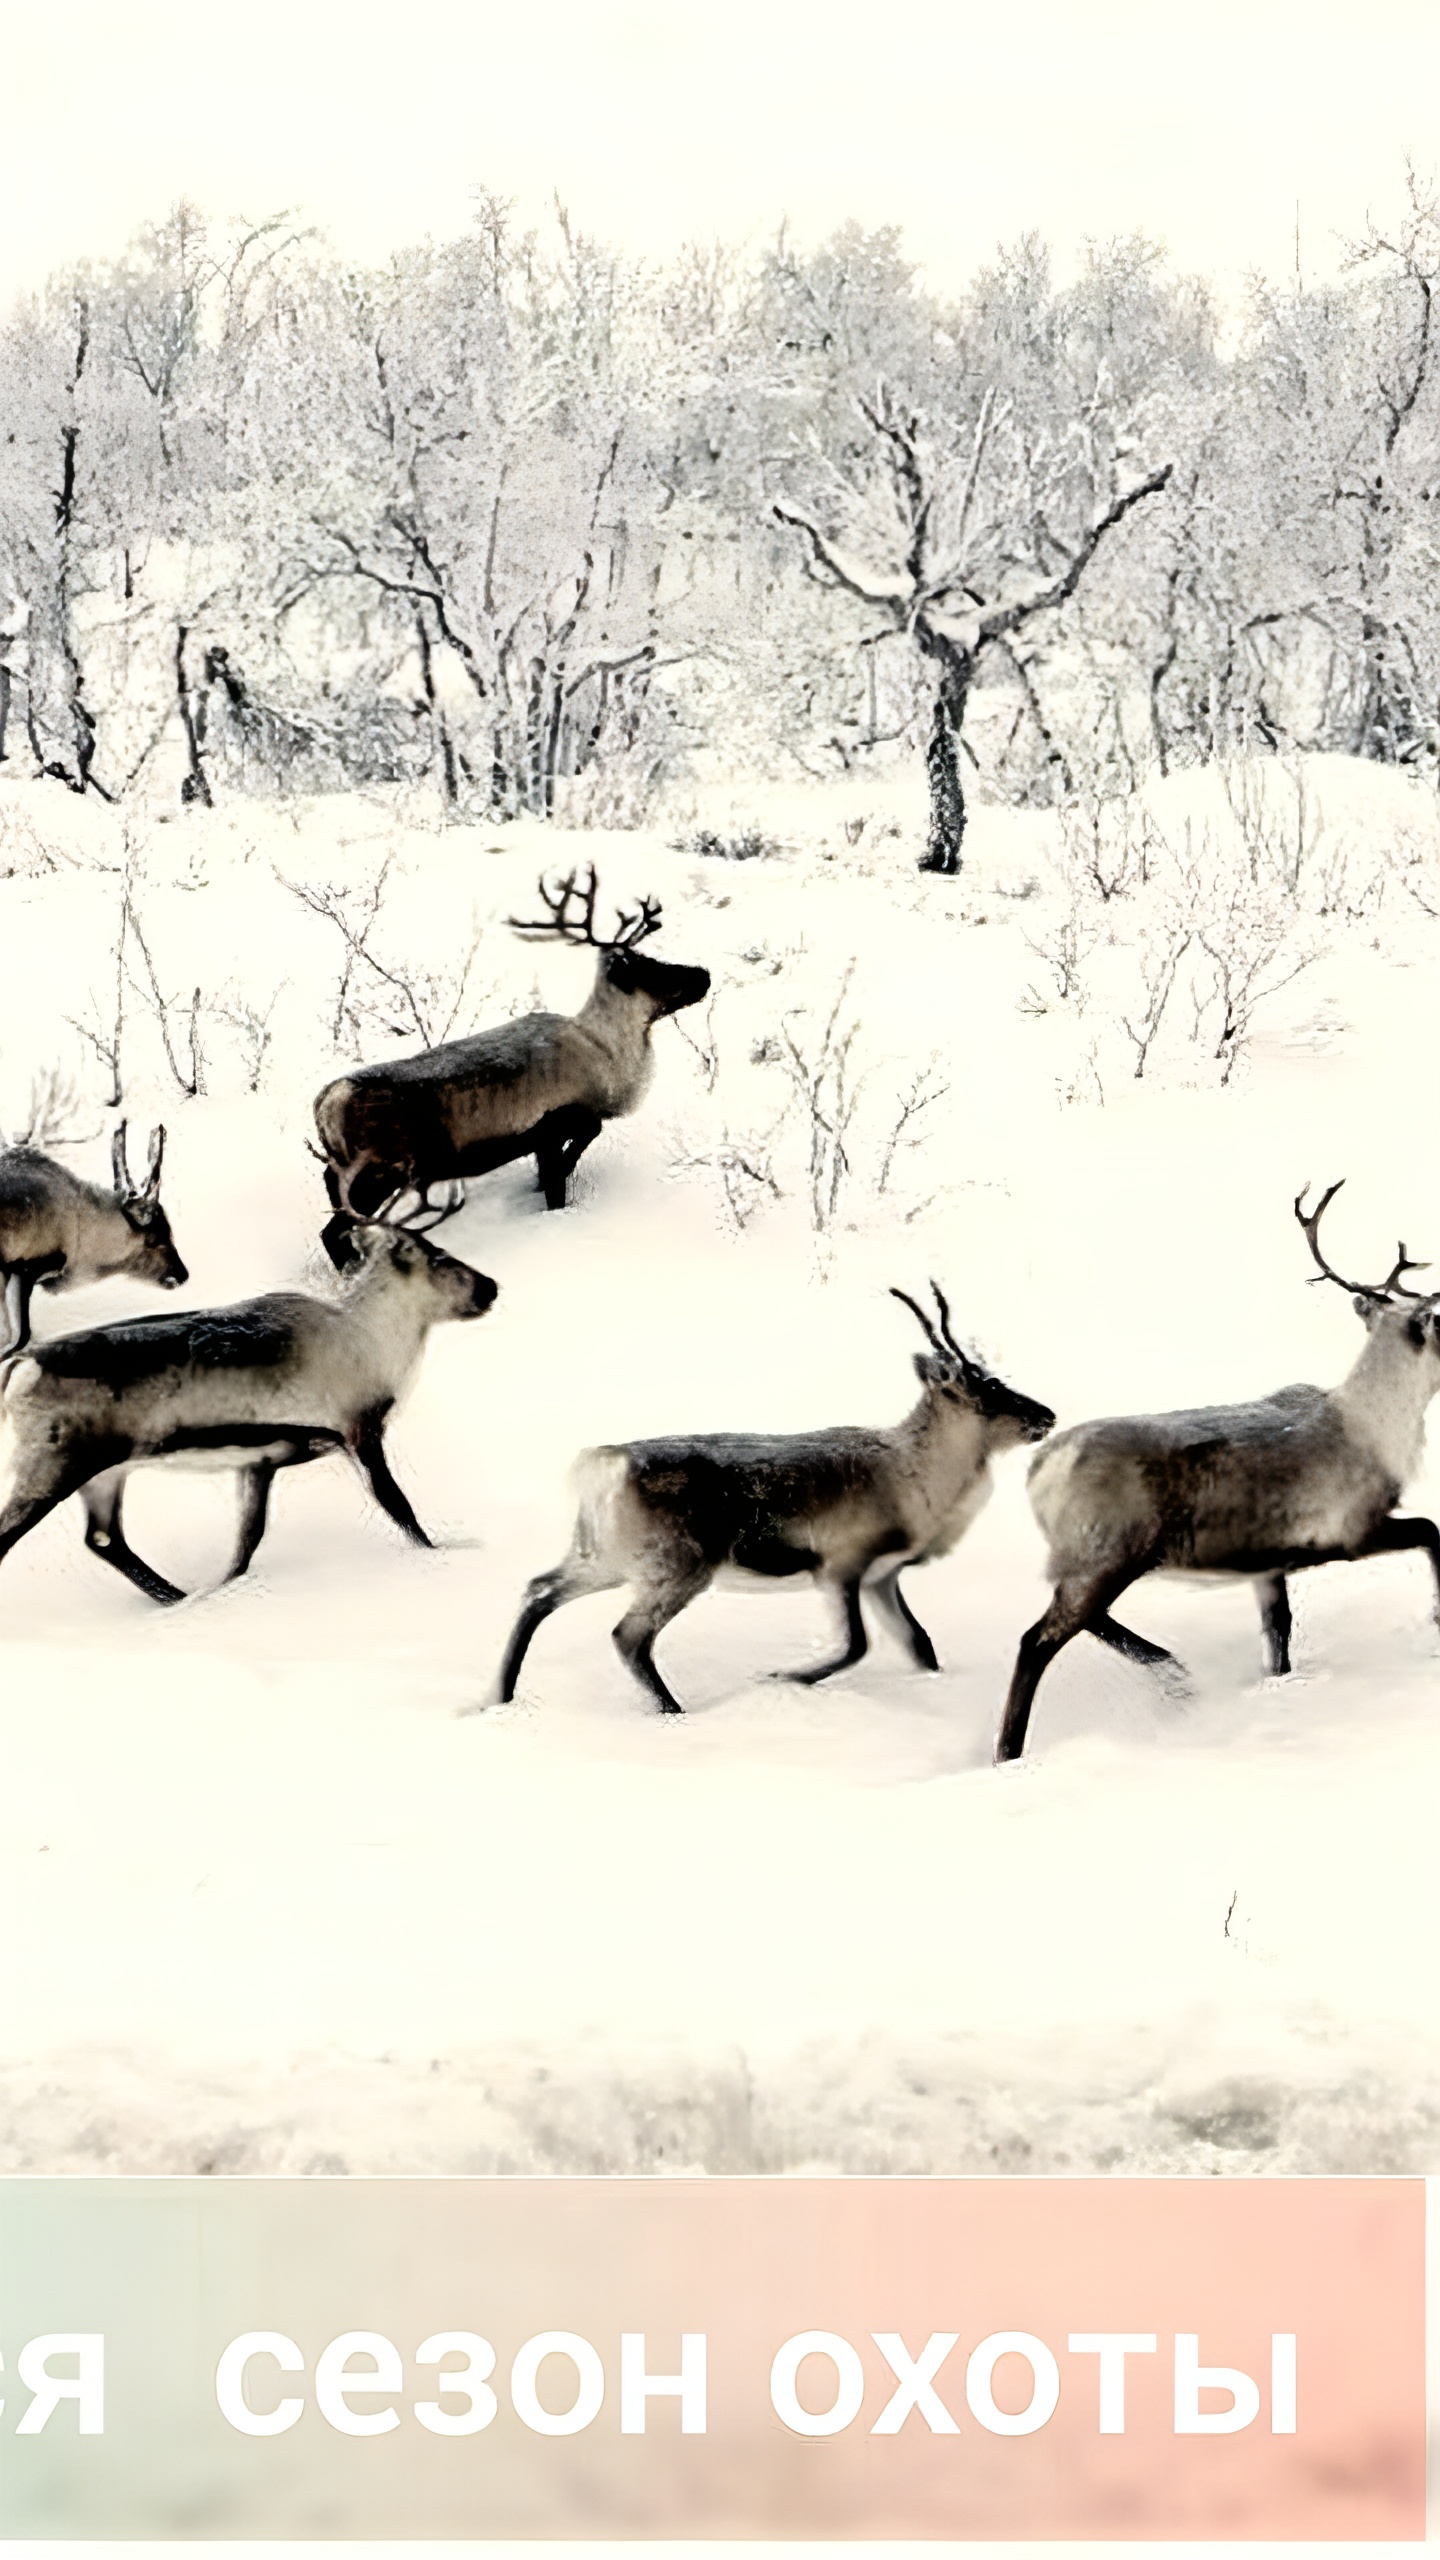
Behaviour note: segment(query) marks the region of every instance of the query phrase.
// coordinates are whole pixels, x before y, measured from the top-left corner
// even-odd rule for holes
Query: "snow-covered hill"
[[[376,799],[188,814],[131,840],[131,896],[156,972],[129,946],[122,1032],[130,1120],[168,1123],[165,1199],[193,1281],[173,1309],[322,1275],[309,1100],[355,1040],[333,1034],[344,949],[286,881],[364,889],[392,855],[372,947],[440,1022],[479,934],[456,1026],[586,992],[587,960],[519,945],[500,919],[531,907],[539,866],[595,856],[605,894],[664,898],[663,953],[712,968],[715,1009],[661,1027],[649,1099],[595,1144],[568,1214],[544,1216],[517,1170],[478,1184],[445,1239],[501,1283],[491,1317],[437,1333],[391,1452],[440,1553],[407,1550],[338,1461],[283,1477],[257,1570],[218,1593],[234,1498],[226,1482],[153,1476],[131,1490],[134,1542],[199,1596],[163,1615],[84,1553],[72,1504],[21,1545],[0,1573],[0,2166],[9,2169],[1390,2169],[1440,2166],[1434,1812],[1440,1776],[1440,1650],[1419,1558],[1325,1570],[1297,1589],[1297,1677],[1264,1682],[1250,1592],[1145,1585],[1126,1612],[1186,1658],[1198,1685],[1185,1708],[1083,1638],[1044,1681],[1024,1762],[996,1772],[990,1745],[1017,1638],[1045,1598],[1019,1455],[968,1540],[910,1586],[946,1668],[927,1680],[880,1635],[860,1668],[815,1691],[762,1679],[827,1640],[811,1590],[708,1594],[660,1642],[687,1719],[654,1718],[608,1644],[614,1597],[574,1605],[541,1632],[514,1705],[479,1713],[524,1580],[563,1549],[568,1461],[584,1443],[654,1431],[894,1419],[912,1398],[913,1323],[885,1292],[941,1279],[963,1331],[1065,1421],[1339,1378],[1362,1339],[1342,1293],[1317,1287],[1290,1206],[1304,1181],[1349,1180],[1331,1215],[1341,1267],[1387,1270],[1397,1234],[1440,1261],[1440,1172],[1429,1133],[1440,930],[1390,870],[1428,860],[1430,808],[1392,777],[1329,766],[1318,777],[1327,821],[1390,885],[1310,924],[1316,956],[1260,1010],[1228,1087],[1186,1026],[1141,1081],[1106,1047],[1105,979],[1083,1021],[1026,1000],[1068,895],[1046,821],[980,812],[961,883],[920,878],[905,793],[855,785],[746,806],[774,851],[732,862],[697,853],[689,814],[643,836],[449,828]],[[0,1122],[23,1123],[35,1070],[80,1083],[73,1165],[100,1175],[108,1153],[98,1064],[67,1020],[111,1026],[124,845],[117,820],[48,786],[3,784],[0,817]],[[828,1026],[856,1098],[831,1214],[816,1231],[812,1143],[788,1050],[818,1073]],[[204,1092],[183,1100],[165,1066],[153,996],[174,994],[177,1040],[198,982]],[[159,1303],[117,1282],[36,1308],[46,1332]],[[356,968],[366,1055],[400,1050],[392,987]]]

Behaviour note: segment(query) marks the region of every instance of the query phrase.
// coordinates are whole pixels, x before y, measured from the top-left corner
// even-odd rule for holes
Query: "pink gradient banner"
[[[0,2344],[5,2360],[0,2529],[7,2536],[411,2536],[1397,2540],[1424,2537],[1424,2191],[1420,2181],[675,2180],[11,2181],[0,2194]]]

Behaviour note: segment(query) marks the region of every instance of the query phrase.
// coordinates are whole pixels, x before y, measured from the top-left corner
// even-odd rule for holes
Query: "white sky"
[[[957,285],[1000,241],[1037,227],[1058,245],[1139,227],[1233,291],[1246,269],[1290,271],[1297,197],[1306,271],[1335,265],[1335,237],[1396,203],[1407,150],[1427,174],[1439,159],[1440,11],[1433,0],[1390,0],[1374,14],[1321,0],[911,0],[716,0],[361,0],[242,0],[206,9],[192,0],[0,0],[0,303],[71,256],[110,253],[183,192],[218,215],[295,207],[360,256],[465,225],[475,184],[495,186],[539,219],[557,186],[581,225],[622,244],[661,253],[688,234],[762,234],[785,215],[810,238],[847,217],[896,222],[936,283]]]

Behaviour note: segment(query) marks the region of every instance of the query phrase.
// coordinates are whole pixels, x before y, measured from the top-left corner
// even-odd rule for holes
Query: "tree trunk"
[[[0,665],[0,761],[6,760],[6,740],[11,698],[11,672],[8,666]]]
[[[203,759],[200,730],[186,668],[186,648],[189,634],[187,625],[177,625],[174,659],[177,700],[187,748],[188,770],[182,780],[181,797],[183,805],[200,804],[207,808],[213,807],[213,798]]]
[[[947,712],[942,688],[936,694],[931,731],[925,752],[930,806],[930,824],[926,850],[918,866],[922,871],[954,876],[959,873],[966,811],[959,773],[955,732]]]
[[[931,730],[925,753],[930,805],[930,824],[926,850],[919,863],[920,870],[953,877],[961,870],[961,850],[967,815],[959,771],[958,750],[971,670],[968,665],[946,664],[937,682]]]
[[[443,794],[447,806],[454,807],[458,801],[458,783],[454,748],[448,723],[439,704],[434,677],[432,647],[423,609],[417,608],[414,616],[421,667],[423,691],[433,739],[438,741],[441,758]]]
[[[108,801],[113,797],[95,778],[92,770],[96,747],[96,720],[85,698],[83,665],[73,619],[74,594],[72,545],[77,503],[77,453],[81,429],[74,413],[61,433],[61,486],[54,499],[57,546],[56,610],[59,643],[67,674],[71,739],[76,768],[73,773],[61,762],[47,762],[42,769],[82,797],[89,788]],[[73,412],[88,352],[90,320],[88,307],[82,296],[76,307],[76,352],[69,389]]]

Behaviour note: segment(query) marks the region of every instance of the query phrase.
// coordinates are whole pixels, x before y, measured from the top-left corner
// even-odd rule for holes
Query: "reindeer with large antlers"
[[[27,1144],[0,1151],[0,1272],[10,1336],[0,1348],[0,1362],[21,1352],[30,1338],[30,1303],[35,1287],[59,1292],[123,1273],[165,1289],[181,1286],[189,1276],[177,1250],[158,1194],[165,1138],[163,1125],[152,1131],[146,1179],[138,1185],[129,1172],[126,1154],[126,1123],[121,1120],[111,1141],[113,1189],[109,1194]]]
[[[1317,1565],[1422,1549],[1430,1556],[1440,1619],[1440,1531],[1428,1518],[1391,1516],[1421,1458],[1426,1410],[1440,1386],[1440,1293],[1424,1295],[1405,1287],[1405,1274],[1421,1268],[1400,1244],[1395,1265],[1382,1282],[1344,1280],[1321,1252],[1318,1226],[1341,1185],[1337,1181],[1308,1212],[1303,1191],[1293,1207],[1322,1280],[1346,1289],[1369,1337],[1348,1377],[1332,1391],[1297,1383],[1248,1404],[1088,1422],[1057,1434],[1038,1455],[1029,1474],[1032,1506],[1050,1544],[1051,1604],[1022,1639],[995,1753],[1001,1762],[1021,1755],[1035,1691],[1048,1664],[1076,1635],[1086,1630],[1130,1660],[1176,1675],[1181,1668],[1164,1648],[1120,1625],[1109,1613],[1125,1589],[1151,1571],[1252,1580],[1258,1595],[1268,1673],[1288,1673],[1292,1619],[1287,1577]]]
[[[611,936],[596,931],[597,877],[593,867],[539,885],[545,916],[507,921],[522,938],[591,948],[599,959],[588,1002],[573,1016],[540,1012],[387,1064],[358,1068],[329,1084],[317,1098],[315,1113],[332,1205],[365,1216],[412,1189],[425,1198],[432,1183],[465,1179],[532,1154],[547,1209],[563,1208],[576,1165],[605,1122],[636,1109],[654,1071],[650,1035],[657,1020],[704,999],[710,984],[708,971],[659,961],[638,947],[661,926],[661,908],[650,897],[620,915]]]
[[[989,1496],[992,1456],[1020,1442],[1039,1440],[1053,1427],[1054,1413],[1001,1382],[955,1340],[944,1295],[932,1281],[940,1328],[906,1292],[891,1291],[919,1319],[930,1347],[914,1359],[923,1394],[911,1413],[893,1428],[834,1427],[786,1437],[727,1435],[665,1439],[591,1449],[578,1460],[579,1513],[570,1552],[562,1564],[531,1582],[498,1681],[500,1699],[511,1698],[528,1648],[544,1620],[568,1600],[629,1583],[632,1604],[613,1632],[619,1653],[664,1713],[682,1712],[653,1659],[654,1638],[727,1567],[764,1581],[807,1574],[832,1594],[844,1633],[839,1655],[788,1676],[813,1684],[860,1661],[869,1647],[860,1598],[864,1590],[922,1670],[939,1668],[933,1644],[899,1590],[902,1572],[952,1551]]]

